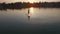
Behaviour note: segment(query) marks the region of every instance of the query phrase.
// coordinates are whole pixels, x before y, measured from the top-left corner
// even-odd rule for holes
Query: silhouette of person
[[[30,14],[29,8],[28,10],[28,14]]]
[[[28,20],[30,20],[30,10],[28,8]]]

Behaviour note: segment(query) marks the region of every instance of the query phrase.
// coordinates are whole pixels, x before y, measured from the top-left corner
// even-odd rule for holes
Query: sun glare
[[[34,3],[35,0],[28,0],[28,2],[33,3]]]
[[[33,7],[30,8],[30,13],[34,13]]]

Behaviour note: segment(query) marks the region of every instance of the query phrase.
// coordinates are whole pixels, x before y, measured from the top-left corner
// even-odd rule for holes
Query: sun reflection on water
[[[34,10],[32,6],[30,9],[30,13],[34,13]]]

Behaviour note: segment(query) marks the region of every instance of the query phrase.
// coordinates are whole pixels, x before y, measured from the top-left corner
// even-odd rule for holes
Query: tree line
[[[0,3],[0,10],[5,9],[19,9],[24,8],[35,7],[39,7],[42,8],[40,7],[47,8],[60,8],[60,2],[43,2],[35,3],[23,2],[24,3],[20,2],[12,3],[7,3],[3,2],[5,3]]]

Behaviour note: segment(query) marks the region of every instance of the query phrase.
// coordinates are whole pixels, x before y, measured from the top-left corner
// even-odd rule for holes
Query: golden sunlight
[[[33,3],[36,1],[34,0],[28,0],[28,2]]]
[[[34,13],[33,7],[30,8],[30,13]]]

